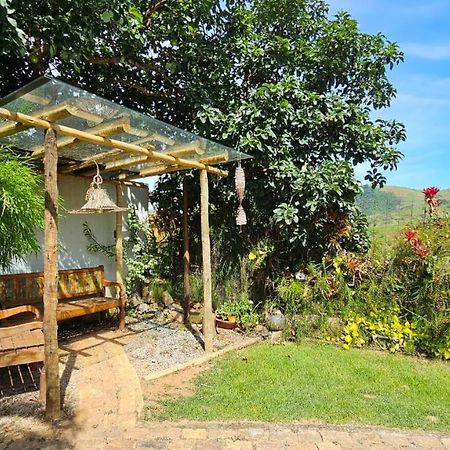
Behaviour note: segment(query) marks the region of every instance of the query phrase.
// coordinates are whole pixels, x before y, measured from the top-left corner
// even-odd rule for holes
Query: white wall
[[[59,193],[63,200],[63,206],[60,210],[58,235],[59,241],[59,269],[67,269],[97,266],[101,264],[105,266],[106,279],[115,280],[115,259],[99,253],[92,253],[87,250],[88,241],[83,233],[83,222],[87,222],[97,240],[102,244],[114,245],[115,213],[76,215],[67,214],[64,210],[79,209],[85,202],[85,196],[91,180],[84,178],[58,174],[58,181]],[[139,217],[141,221],[146,218],[148,210],[148,186],[138,187],[127,187],[123,187],[126,206],[133,203],[137,208]],[[43,255],[41,253],[28,256],[25,260],[14,263],[7,273],[15,273],[43,271]],[[104,182],[102,186],[106,188],[112,200],[116,203],[115,187],[112,183]],[[39,232],[38,237],[40,242],[43,243],[43,233]],[[124,212],[124,220],[127,212]]]

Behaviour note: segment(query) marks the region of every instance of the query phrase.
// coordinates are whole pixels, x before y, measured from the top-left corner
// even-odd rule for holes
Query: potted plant
[[[215,312],[216,316],[216,324],[219,328],[232,329],[236,328],[237,324],[237,314],[236,308],[234,303],[229,302],[225,302],[218,307]]]

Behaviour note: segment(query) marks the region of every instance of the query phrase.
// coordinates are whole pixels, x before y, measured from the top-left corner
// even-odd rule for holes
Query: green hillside
[[[358,204],[362,210],[367,216],[371,225],[375,226],[384,225],[404,225],[408,223],[415,223],[423,217],[424,211],[424,197],[421,190],[395,186],[386,186],[381,189],[377,189],[373,190],[370,186],[364,186],[364,192],[358,197]],[[440,208],[443,213],[450,213],[450,189],[446,189],[439,192],[438,197],[442,203]]]
[[[421,190],[395,186],[386,186],[382,189],[377,189],[373,190],[370,186],[364,186],[364,191],[359,197],[357,203],[368,218],[372,237],[372,242],[373,246],[383,249],[388,249],[393,243],[397,239],[402,236],[405,228],[409,225],[414,225],[422,219],[424,214],[424,197]],[[439,192],[438,197],[441,203],[440,210],[442,214],[450,214],[450,189],[446,189]]]

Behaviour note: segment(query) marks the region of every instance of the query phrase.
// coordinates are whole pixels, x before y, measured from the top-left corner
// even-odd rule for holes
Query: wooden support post
[[[203,271],[203,292],[204,302],[203,331],[205,347],[206,352],[213,352],[213,343],[215,332],[215,320],[212,308],[212,293],[210,247],[209,222],[209,203],[208,178],[206,170],[200,170],[201,217],[201,233],[202,249]]]
[[[47,129],[45,135],[45,150],[44,161],[45,183],[45,219],[44,282],[44,321],[43,325],[44,339],[45,388],[46,394],[45,414],[48,419],[55,420],[60,418],[61,403],[60,394],[58,345],[58,331],[56,311],[58,300],[58,265],[57,242],[58,233],[57,229],[58,207],[57,164],[58,158],[56,140],[56,132],[52,129]]]
[[[188,211],[189,189],[186,177],[183,181],[183,230],[184,252],[183,256],[184,268],[183,280],[184,292],[183,313],[184,311],[184,322],[187,323],[189,322],[189,316],[191,300],[190,271],[190,259],[189,238]]]
[[[125,295],[125,291],[123,275],[123,219],[122,212],[116,212],[115,252],[116,272],[116,281],[120,284],[122,288],[120,293],[122,302],[121,302],[119,322],[119,330],[124,330],[125,326],[125,304],[126,300]],[[116,205],[122,208],[124,204],[123,195],[123,189],[120,184],[116,184]]]

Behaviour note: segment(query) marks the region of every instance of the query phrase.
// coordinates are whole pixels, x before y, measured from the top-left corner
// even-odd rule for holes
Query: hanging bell
[[[69,214],[88,214],[97,213],[120,212],[127,211],[127,208],[118,207],[112,200],[106,190],[101,187],[103,180],[99,172],[99,168],[96,162],[97,170],[97,174],[94,176],[90,186],[86,193],[86,203],[78,210],[73,210],[69,211]]]

